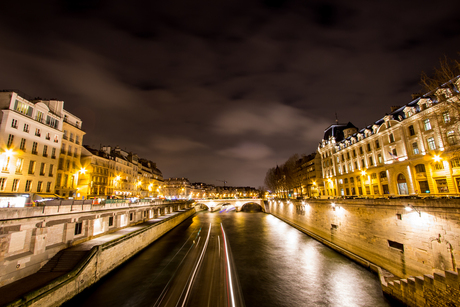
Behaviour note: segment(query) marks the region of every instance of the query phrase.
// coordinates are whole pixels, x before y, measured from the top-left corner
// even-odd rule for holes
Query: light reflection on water
[[[204,226],[210,223],[223,224],[228,238],[236,267],[246,306],[287,306],[291,307],[304,306],[390,306],[383,296],[377,276],[341,255],[273,216],[265,213],[245,213],[241,212],[221,213],[201,212],[178,226],[140,253],[109,274],[100,281],[70,301],[64,306],[152,306],[169,280],[185,251],[181,251],[181,246]]]
[[[390,306],[383,296],[377,276],[341,255],[273,216],[262,213],[232,213],[221,215],[222,221],[227,233],[232,249],[243,292],[247,306]]]

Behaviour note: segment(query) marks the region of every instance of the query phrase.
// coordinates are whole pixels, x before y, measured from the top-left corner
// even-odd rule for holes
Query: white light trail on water
[[[203,248],[202,252],[191,277],[190,280],[187,291],[183,300],[182,307],[185,305],[189,293],[195,277],[195,275],[202,260],[206,251],[209,240],[211,229],[212,225],[210,223],[208,234],[205,242]]]
[[[223,235],[224,246],[226,255],[226,259],[227,263],[228,272],[230,287],[230,291],[232,302],[232,306],[235,306],[234,294],[233,293],[232,279],[231,275],[229,259],[228,254],[227,241],[224,229],[223,228],[222,224],[221,222],[221,227]]]

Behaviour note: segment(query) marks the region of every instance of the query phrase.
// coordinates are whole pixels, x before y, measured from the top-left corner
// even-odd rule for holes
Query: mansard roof
[[[358,129],[350,122],[346,123],[348,124],[340,123],[332,124],[325,130],[323,138],[324,140],[328,141],[331,136],[335,138],[336,142],[341,142],[344,138],[344,130],[349,128],[353,128]]]

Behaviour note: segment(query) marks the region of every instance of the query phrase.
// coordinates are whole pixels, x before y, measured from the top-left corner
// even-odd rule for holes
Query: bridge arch
[[[260,203],[250,201],[252,202],[245,202],[241,207],[240,211],[249,212],[264,212],[264,208],[263,207]]]

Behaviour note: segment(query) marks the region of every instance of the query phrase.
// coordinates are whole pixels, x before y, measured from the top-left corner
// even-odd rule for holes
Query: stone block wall
[[[175,227],[195,213],[195,209],[193,208],[178,215],[171,217],[160,222],[144,228],[115,240],[93,248],[90,255],[71,272],[58,278],[42,288],[33,291],[29,293],[23,298],[8,305],[9,307],[18,306],[59,306],[91,285],[135,254],[156,240],[164,234]]]
[[[457,273],[452,271],[446,271],[443,273],[435,273],[432,275],[428,275],[411,277],[386,283],[382,283],[382,289],[386,294],[396,298],[409,306],[431,306],[435,307],[448,306],[460,306],[460,281],[459,277],[460,269],[458,269]]]
[[[379,266],[402,278],[427,274],[442,273],[447,270],[455,271],[460,260],[460,200],[455,199],[435,200],[401,199],[373,199],[335,200],[281,201],[271,201],[269,205],[271,213],[302,227],[318,236]],[[410,212],[406,211],[405,207],[410,204],[414,209]]]
[[[152,203],[111,203],[100,205],[86,204],[80,201],[80,203],[73,202],[66,205],[49,205],[38,207],[12,208],[0,208],[0,287],[37,272],[45,263],[61,250],[73,245],[78,244],[104,234],[112,232],[122,228],[140,223],[157,216],[189,207],[190,203],[182,202],[170,202],[162,204]]]

